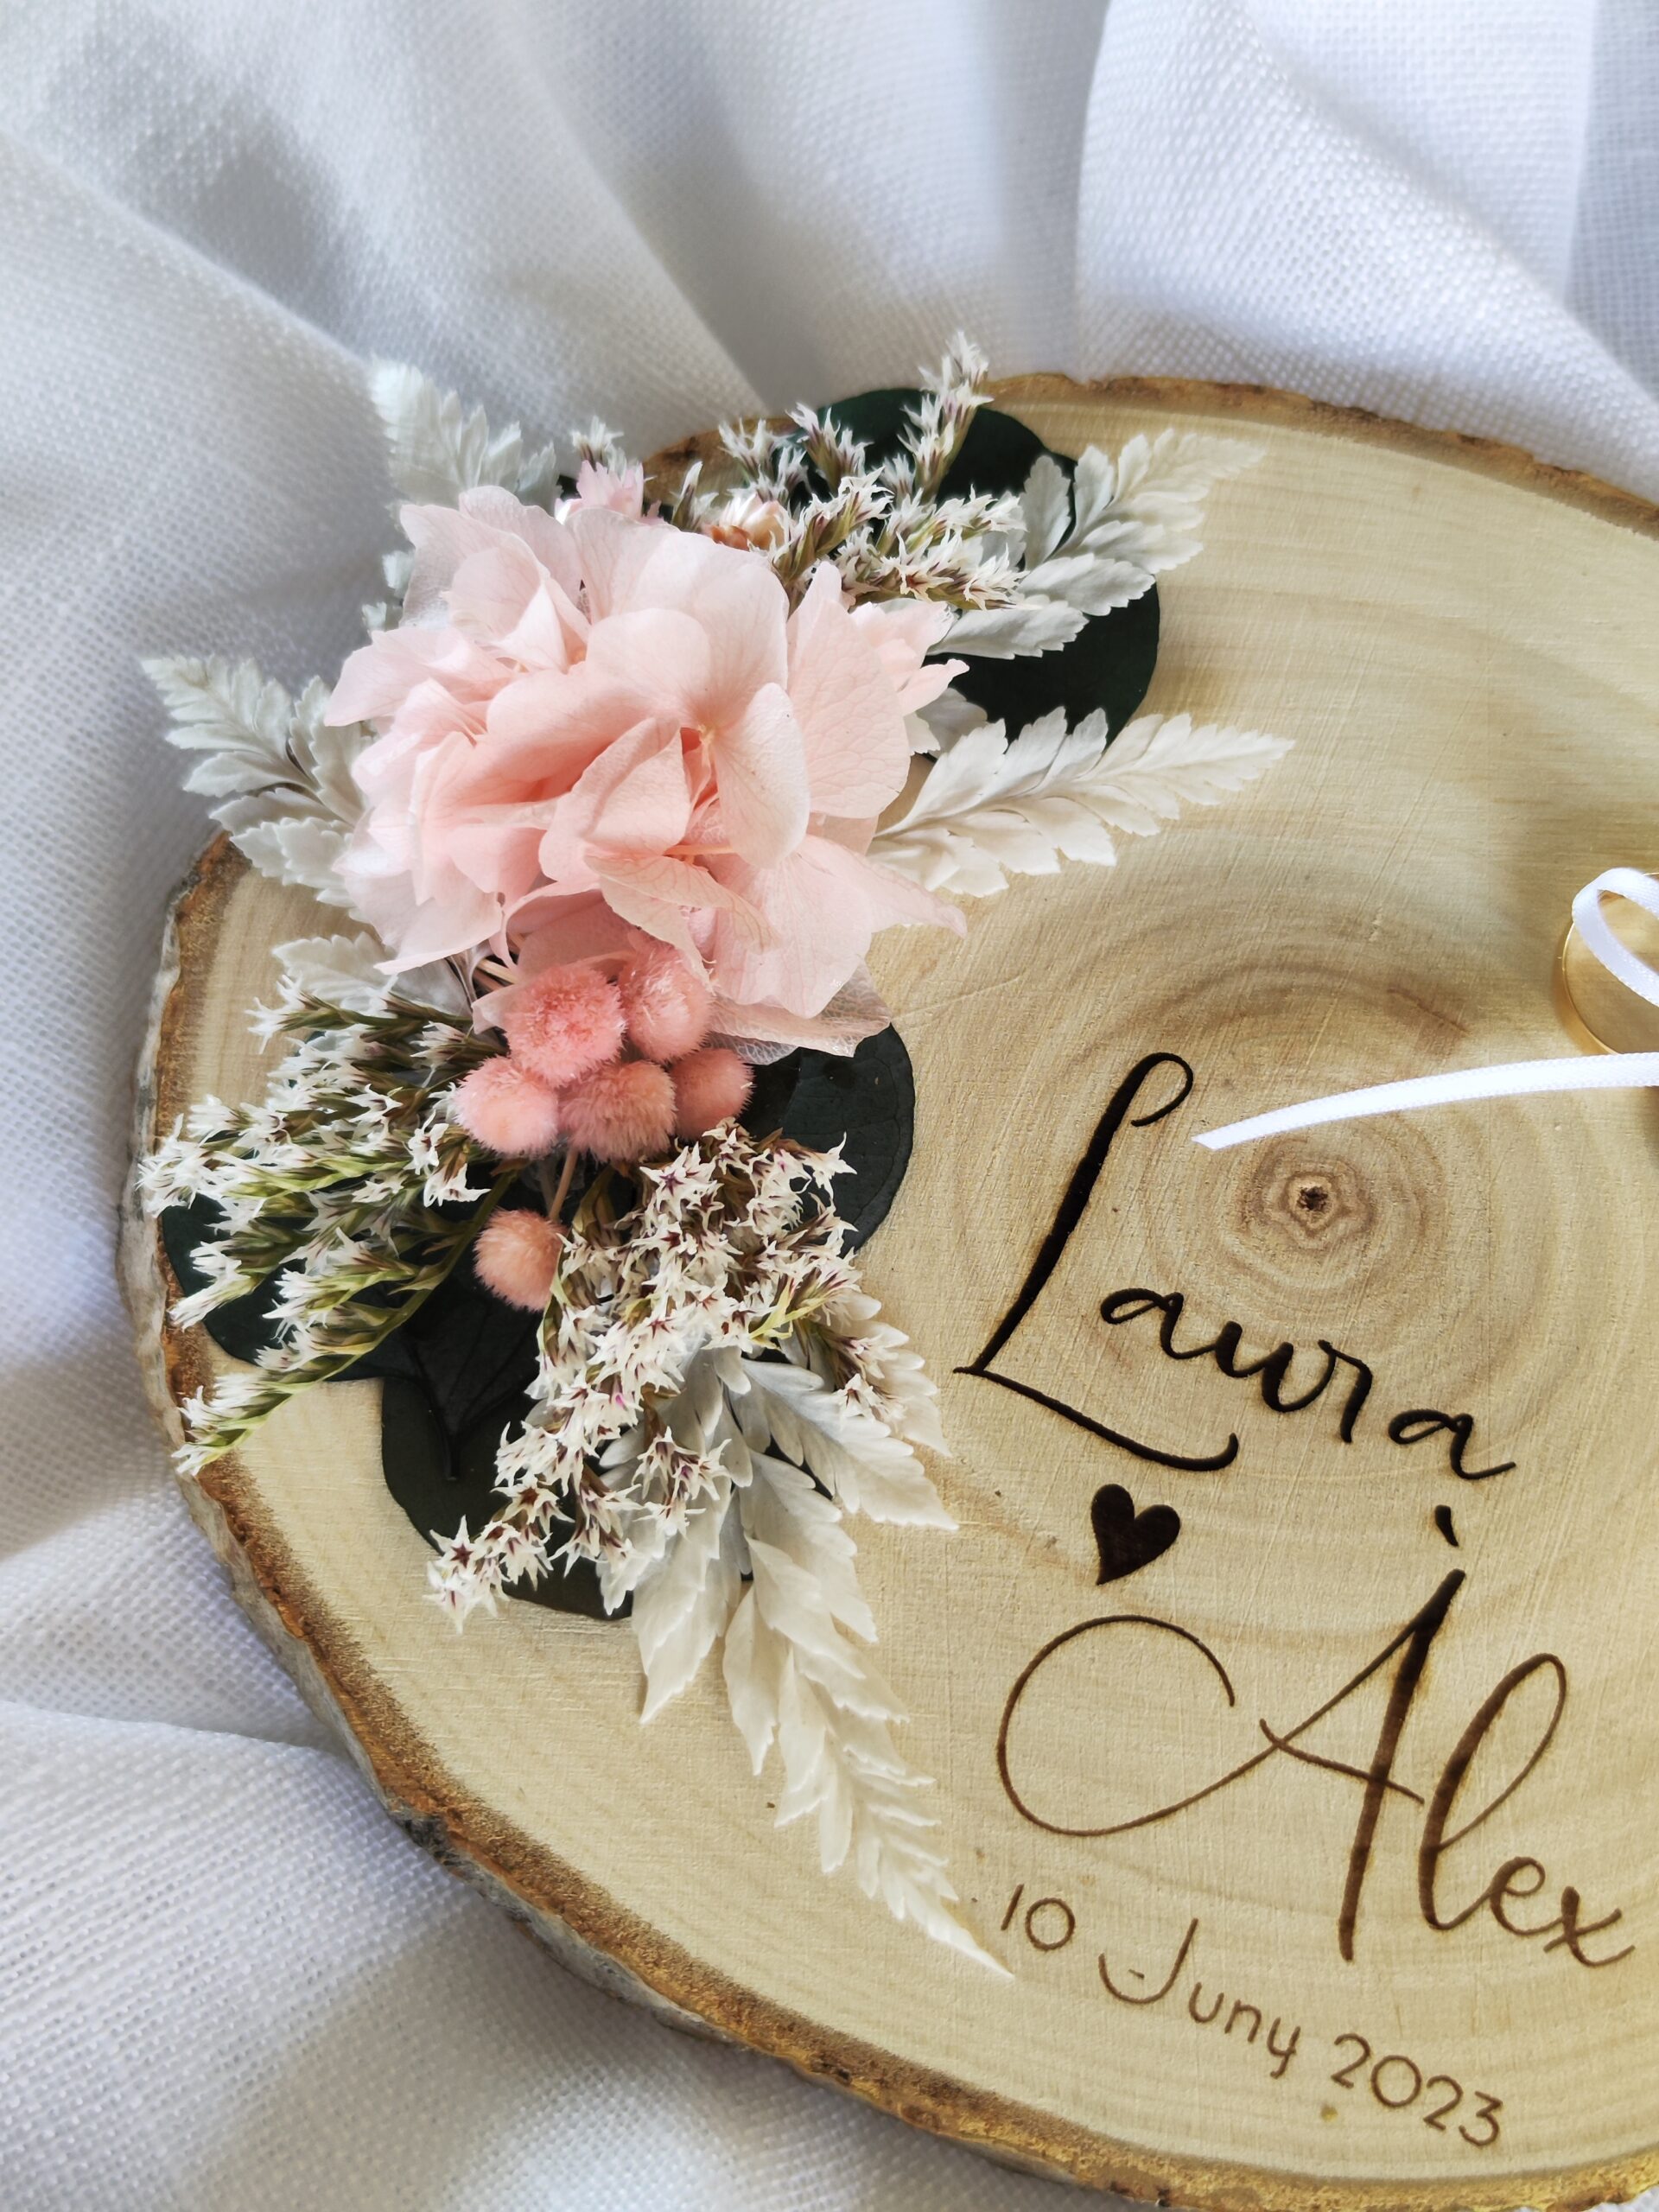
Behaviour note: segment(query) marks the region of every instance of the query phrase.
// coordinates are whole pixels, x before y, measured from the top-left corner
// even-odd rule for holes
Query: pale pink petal
[[[594,865],[608,897],[617,886],[691,911],[714,909],[721,913],[738,936],[748,941],[763,941],[766,931],[756,909],[739,887],[690,862],[664,855],[628,855],[607,852],[594,855]]]
[[[569,897],[544,888],[532,894],[514,912],[512,919],[518,941],[517,964],[521,975],[531,976],[550,965],[567,964],[578,960],[621,958],[630,948],[630,929],[598,892]]]
[[[500,794],[555,796],[573,787],[578,778],[616,739],[637,728],[644,717],[638,696],[592,675],[584,662],[566,671],[530,672],[505,687],[490,704],[478,765],[479,789]]]
[[[860,1042],[889,1026],[892,1016],[870,981],[868,969],[861,966],[817,1016],[799,1015],[772,1002],[741,1004],[717,997],[712,1008],[709,1036],[728,1038],[740,1051],[757,1046],[776,1048],[764,1054],[746,1051],[747,1058],[779,1057],[782,1051],[807,1046],[844,1057],[852,1055]]]
[[[616,612],[657,601],[639,600],[634,588],[639,573],[651,562],[654,544],[665,534],[632,523],[611,509],[593,508],[576,511],[565,525],[578,551],[587,613],[596,622]],[[672,531],[666,534],[677,538],[684,533]]]
[[[905,713],[912,713],[938,696],[950,681],[966,671],[967,664],[960,660],[925,661],[925,655],[947,635],[954,620],[950,610],[935,602],[903,599],[861,602],[849,616],[879,655]]]
[[[798,846],[807,827],[810,801],[801,736],[790,697],[780,687],[769,683],[753,696],[739,721],[708,739],[718,785],[720,817],[724,836],[739,854],[759,865],[779,860]]]
[[[399,521],[416,554],[404,601],[404,622],[418,622],[437,607],[460,566],[469,556],[491,549],[498,535],[481,521],[446,505],[410,504],[399,509]]]
[[[613,615],[594,626],[588,645],[587,663],[594,681],[609,681],[632,692],[642,702],[642,710],[673,721],[676,727],[697,724],[709,686],[711,654],[708,634],[691,617],[670,610],[652,608]]]
[[[499,638],[500,653],[528,669],[564,671],[581,660],[586,652],[589,626],[586,618],[555,581],[544,575],[518,620]]]
[[[544,582],[543,571],[523,541],[507,538],[467,555],[459,563],[446,593],[447,608],[453,624],[462,632],[479,639],[495,639],[514,627]]]
[[[436,680],[457,700],[481,700],[489,696],[512,673],[498,655],[452,628],[399,626],[379,633],[346,659],[324,718],[332,726],[386,719],[394,715],[416,684]]]
[[[500,920],[499,901],[474,890],[466,895],[417,906],[399,937],[393,957],[380,964],[386,974],[396,974],[439,958],[466,952],[486,942],[495,933]]]
[[[580,588],[581,564],[575,543],[568,528],[539,505],[524,503],[503,487],[486,486],[464,490],[459,500],[460,512],[496,531],[522,540],[562,591],[574,602]]]
[[[600,800],[588,838],[614,852],[661,852],[686,837],[686,823],[690,817],[690,791],[686,791],[686,753],[679,742],[679,731],[654,723],[655,750],[645,749]],[[624,750],[624,743],[616,743],[601,766]]]
[[[878,929],[897,924],[939,923],[962,930],[962,914],[921,888],[827,840],[809,836],[797,852],[778,866],[761,871],[731,860],[711,862],[724,881],[744,894],[761,914],[772,942],[758,948],[744,941],[722,916],[715,918],[712,971],[715,989],[723,997],[743,1001],[772,1001],[798,1014],[817,1015],[855,972]]]
[[[888,926],[933,925],[946,927],[957,936],[966,934],[966,919],[961,910],[905,876],[834,842],[816,838],[810,840],[816,860],[843,886],[849,896],[860,898],[876,932]]]
[[[789,625],[789,695],[799,726],[814,813],[853,817],[879,815],[902,788],[910,766],[911,749],[900,702],[878,652],[842,605],[838,579],[832,564],[819,566]]]
[[[589,764],[575,785],[551,810],[540,849],[540,865],[550,880],[567,885],[590,879],[594,856],[589,849],[600,843],[649,852],[678,842],[690,812],[681,743],[675,727],[645,720],[617,738]],[[610,826],[617,834],[601,835],[601,825],[613,807],[617,810]]]
[[[734,552],[698,534],[671,529],[634,529],[626,575],[613,563],[606,611],[612,612],[625,583],[626,612],[652,607],[690,616],[707,635],[709,658],[709,674],[696,706],[695,720],[714,729],[739,716],[756,690],[769,683],[784,684],[787,671],[787,595],[766,559],[759,554]],[[617,521],[607,514],[576,517],[573,528],[587,531],[596,523]]]
[[[679,950],[689,961],[701,961],[701,956],[686,910],[672,901],[657,898],[619,875],[607,879],[603,886],[605,898],[618,918]]]
[[[642,518],[644,508],[644,468],[637,462],[620,474],[583,459],[578,467],[573,511],[597,508],[612,510],[634,519]]]
[[[526,545],[539,564],[574,601],[580,583],[578,554],[567,530],[543,510],[524,505],[501,487],[482,486],[462,493],[458,507],[410,505],[400,510],[400,521],[416,554],[404,601],[404,620],[416,621],[424,616],[450,586],[461,563],[474,554],[517,542]]]

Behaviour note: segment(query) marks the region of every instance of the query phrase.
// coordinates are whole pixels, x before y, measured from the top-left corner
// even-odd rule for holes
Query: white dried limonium
[[[171,1318],[184,1326],[275,1279],[276,1334],[254,1375],[226,1376],[187,1401],[181,1467],[191,1474],[233,1447],[297,1390],[338,1376],[391,1335],[451,1272],[523,1166],[484,1154],[448,1114],[454,1085],[497,1049],[456,1014],[385,995],[354,1010],[318,998],[286,976],[276,1003],[257,1014],[256,1033],[298,1039],[274,1071],[261,1103],[232,1108],[207,1097],[138,1166],[138,1193],[150,1214],[207,1198],[219,1212],[192,1255],[204,1283],[175,1302]]]

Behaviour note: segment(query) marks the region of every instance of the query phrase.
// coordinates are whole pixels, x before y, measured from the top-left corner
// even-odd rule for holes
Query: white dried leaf
[[[1028,573],[1023,588],[1047,599],[1059,600],[1087,617],[1102,615],[1131,603],[1150,589],[1154,580],[1150,570],[1130,561],[1088,551],[1057,556]]]
[[[404,971],[393,979],[385,974],[385,947],[371,933],[351,936],[334,935],[290,941],[275,947],[276,959],[296,988],[315,998],[350,1011],[368,1013],[384,1006],[388,997],[462,1016],[469,1010],[467,995],[454,969],[446,961]]]
[[[940,745],[982,725],[988,719],[983,709],[968,699],[953,686],[947,686],[937,697],[908,718],[913,753],[936,753]]]
[[[181,748],[207,756],[192,766],[185,788],[217,797],[255,790],[295,772],[286,746],[293,709],[287,692],[247,661],[232,664],[217,658],[166,657],[146,659],[142,664],[174,717],[168,741]]]
[[[892,1690],[843,1626],[873,1637],[853,1576],[853,1549],[834,1503],[819,1493],[804,1473],[776,1459],[757,1460],[757,1480],[740,1502],[754,1578],[728,1626],[722,1667],[731,1710],[758,1775],[775,1743],[784,1770],[777,1824],[816,1816],[820,1865],[830,1873],[850,1860],[861,1891],[935,1938],[999,1974],[1006,1972],[971,1936],[950,1910],[957,1897],[931,1835],[935,1824],[917,1801],[931,1783],[897,1751],[890,1729],[905,1717]]]
[[[722,1671],[733,1718],[750,1754],[753,1772],[759,1776],[776,1732],[780,1665],[785,1649],[781,1640],[763,1628],[752,1586],[741,1600],[727,1631],[722,1651]]]
[[[391,472],[398,493],[413,502],[455,505],[463,491],[484,485],[500,486],[545,505],[558,483],[554,448],[550,445],[527,454],[517,423],[493,435],[480,406],[466,412],[457,394],[443,391],[414,367],[381,361],[372,370],[371,390],[387,435]]]
[[[1071,493],[1065,473],[1052,454],[1044,452],[1034,463],[1020,498],[1025,525],[1025,560],[1029,569],[1046,561],[1066,535],[1071,520]]]
[[[836,1622],[873,1642],[875,1637],[874,1622],[858,1587],[855,1568],[855,1545],[845,1529],[840,1507],[819,1490],[802,1467],[770,1455],[756,1455],[756,1478],[741,1502],[742,1522],[753,1557],[758,1547],[766,1553],[769,1567],[764,1580],[758,1563],[755,1576],[763,1612],[798,1643],[828,1662],[838,1662],[842,1644]]]
[[[1092,446],[1078,460],[1071,486],[1053,458],[1045,455],[1034,465],[1021,499],[1025,539],[1023,568],[1015,575],[1018,596],[1012,605],[963,615],[938,650],[1002,657],[1053,650],[1069,641],[1088,618],[1102,616],[1143,597],[1159,574],[1185,562],[1200,550],[1204,503],[1214,484],[1255,464],[1261,451],[1239,442],[1170,429],[1152,439],[1131,438],[1116,461]]]
[[[1023,598],[1007,606],[970,610],[960,615],[935,652],[1003,658],[1035,655],[1060,648],[1080,632],[1085,620],[1084,613],[1059,601]]]
[[[1094,448],[1079,460],[1074,486],[1076,513],[1071,533],[1054,549],[1060,554],[1091,554],[1102,560],[1134,565],[1150,578],[1190,559],[1200,550],[1204,504],[1215,484],[1255,466],[1262,451],[1243,442],[1166,429],[1149,442],[1143,435],[1129,440],[1114,464]]]
[[[323,721],[330,689],[314,680],[296,703],[280,684],[264,677],[251,663],[230,664],[218,658],[173,658],[145,661],[144,666],[173,716],[168,741],[199,756],[186,779],[186,786],[217,799],[209,813],[257,868],[277,881],[309,889],[329,906],[350,906],[337,874],[338,862],[365,804],[351,767],[373,734],[361,724],[330,728]]]
[[[277,882],[313,891],[321,903],[350,910],[350,901],[336,872],[346,842],[341,830],[312,817],[284,814],[244,826],[227,807],[217,811],[217,817],[231,832],[233,842],[258,870]]]
[[[741,1367],[751,1388],[744,1407],[764,1402],[777,1448],[810,1470],[847,1510],[865,1513],[874,1520],[952,1529],[955,1526],[911,1446],[846,1399],[808,1368],[772,1362],[744,1361]]]
[[[294,704],[287,748],[321,806],[344,827],[353,828],[363,810],[364,799],[353,772],[355,761],[373,738],[373,732],[362,722],[333,727],[323,721],[332,689],[319,679],[311,680]]]
[[[735,1550],[736,1526],[728,1527],[734,1486],[724,1478],[688,1510],[683,1530],[662,1557],[652,1564],[634,1585],[632,1621],[647,1681],[642,1719],[648,1720],[692,1681],[707,1655],[726,1629],[737,1602],[741,1583]]]
[[[1004,745],[1000,723],[970,732],[940,753],[902,817],[873,840],[871,856],[935,890],[981,897],[1005,888],[1008,874],[1052,874],[1065,857],[1109,865],[1117,857],[1110,832],[1151,836],[1185,804],[1210,804],[1252,781],[1290,747],[1287,740],[1217,725],[1194,727],[1189,716],[1142,716],[1108,745],[1104,716],[1093,714],[1071,730],[1057,709]]]

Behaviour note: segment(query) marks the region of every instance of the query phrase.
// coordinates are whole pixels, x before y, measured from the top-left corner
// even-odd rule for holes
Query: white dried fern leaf
[[[688,1510],[683,1532],[641,1575],[634,1587],[632,1621],[647,1681],[642,1719],[647,1721],[690,1684],[727,1628],[738,1601],[744,1559],[740,1523],[730,1510],[734,1485],[724,1478]]]
[[[807,1468],[848,1511],[866,1513],[874,1520],[952,1529],[956,1527],[909,1443],[854,1406],[809,1368],[778,1362],[741,1361],[741,1371],[751,1388],[741,1403],[746,1440],[753,1444],[761,1407],[772,1441],[788,1457]]]
[[[337,935],[295,940],[275,946],[275,955],[289,982],[309,996],[353,1012],[372,1013],[383,1006],[390,994],[404,1001],[457,1015],[469,1012],[468,997],[454,969],[446,961],[401,972],[393,982],[385,973],[385,948],[377,937],[366,932],[350,937]]]
[[[279,882],[307,887],[328,905],[346,906],[337,873],[338,862],[364,804],[351,768],[372,734],[362,724],[332,728],[323,721],[329,687],[314,679],[295,702],[281,685],[263,677],[252,663],[180,657],[147,659],[143,665],[173,716],[168,741],[196,755],[185,785],[217,801],[209,812],[256,867]]]
[[[783,1460],[756,1454],[753,1483],[738,1498],[753,1578],[727,1630],[722,1665],[731,1707],[758,1775],[775,1744],[785,1771],[778,1825],[816,1815],[822,1867],[831,1873],[850,1860],[861,1888],[901,1919],[912,1918],[928,1935],[1000,1973],[1006,1970],[981,1948],[949,1909],[957,1900],[940,1853],[928,1839],[934,1823],[917,1802],[930,1780],[908,1765],[892,1741],[891,1726],[906,1718],[891,1689],[850,1635],[871,1640],[875,1633],[853,1573],[854,1548],[838,1510],[803,1471]]]
[[[1290,747],[1288,740],[1219,725],[1194,726],[1189,715],[1140,717],[1109,745],[1103,715],[1093,714],[1071,730],[1056,709],[1005,745],[1000,723],[968,731],[939,753],[904,815],[874,838],[871,856],[934,890],[981,897],[1003,890],[1011,874],[1055,874],[1064,857],[1110,866],[1117,857],[1112,834],[1152,836],[1185,804],[1212,804],[1254,779]]]
[[[1188,560],[1198,552],[1205,502],[1215,484],[1254,465],[1261,451],[1241,442],[1170,429],[1149,441],[1142,435],[1128,442],[1116,461],[1091,446],[1079,460],[1072,482],[1052,455],[1039,456],[1020,498],[1024,551],[1018,599],[1010,606],[963,614],[938,650],[1002,658],[1052,651],[1077,634],[1086,619],[1126,606],[1144,594],[1158,575]]]
[[[647,1683],[642,1718],[648,1720],[694,1680],[716,1642],[723,1638],[722,1670],[732,1714],[758,1775],[775,1747],[784,1767],[778,1825],[816,1815],[822,1867],[832,1873],[850,1860],[861,1890],[933,1937],[1001,1972],[950,1910],[957,1897],[918,1799],[930,1783],[899,1753],[889,1731],[907,1716],[863,1647],[876,1641],[876,1624],[860,1589],[846,1510],[936,1527],[953,1526],[912,1450],[805,1364],[744,1360],[734,1351],[701,1357],[671,1412],[674,1428],[705,1452],[717,1449],[729,1474],[688,1510],[683,1527],[633,1580],[632,1624]],[[852,1319],[882,1335],[884,1369],[897,1388],[905,1382],[903,1338],[878,1322],[873,1300]]]
[[[466,412],[457,394],[443,391],[414,367],[382,361],[372,370],[372,392],[387,435],[392,480],[402,497],[416,502],[455,505],[462,491],[485,485],[502,486],[525,499],[547,504],[557,487],[556,450],[551,444],[528,452],[517,423],[493,435],[480,406]]]
[[[1141,590],[1158,575],[1190,559],[1199,551],[1205,502],[1215,485],[1257,464],[1262,451],[1243,442],[1166,429],[1152,440],[1138,435],[1125,444],[1116,463],[1098,448],[1090,448],[1079,460],[1072,488],[1072,524],[1042,563],[1027,562],[1033,583],[1042,589],[1044,572],[1055,563],[1086,557],[1107,566],[1137,570],[1145,579]]]

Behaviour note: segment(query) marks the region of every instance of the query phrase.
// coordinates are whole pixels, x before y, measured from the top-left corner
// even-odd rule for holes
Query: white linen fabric
[[[643,448],[735,410],[905,379],[963,323],[998,366],[1246,378],[1499,437],[1659,497],[1659,18],[1637,0],[14,0],[0,15],[0,721],[8,1169],[0,1590],[0,2201],[12,2212],[288,2208],[1031,2209],[1069,2201],[740,2054],[680,2038],[567,1977],[394,1831],[242,1620],[177,1497],[142,1402],[111,1266],[131,1068],[164,899],[204,836],[200,804],[182,796],[137,657],[162,649],[250,653],[289,682],[337,665],[374,587],[389,497],[363,374],[372,355],[403,357],[537,430],[561,429],[601,409]]]

